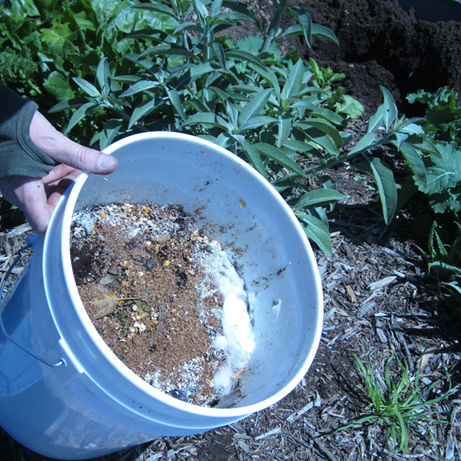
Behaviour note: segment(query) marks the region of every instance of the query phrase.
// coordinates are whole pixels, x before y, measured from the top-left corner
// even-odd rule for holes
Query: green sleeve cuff
[[[34,102],[25,100],[12,91],[0,83],[0,102],[2,106],[0,117],[0,178],[16,175],[35,177],[41,177],[46,175],[56,164],[54,160],[36,146],[32,141],[29,134],[29,130],[32,118],[38,108]]]

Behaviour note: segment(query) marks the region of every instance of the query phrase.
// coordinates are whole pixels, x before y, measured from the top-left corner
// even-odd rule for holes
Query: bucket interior
[[[206,234],[219,241],[245,281],[246,289],[252,300],[250,307],[253,319],[256,345],[251,361],[241,378],[241,396],[228,405],[248,413],[274,403],[292,390],[306,372],[314,357],[320,339],[322,316],[322,301],[320,281],[313,253],[302,229],[291,211],[275,190],[257,173],[245,163],[218,146],[191,136],[173,133],[147,133],[125,138],[105,150],[118,158],[119,167],[112,175],[81,177],[77,180],[63,204],[62,233],[62,255],[65,274],[71,272],[69,244],[70,224],[73,211],[89,206],[126,201],[137,203],[155,202],[160,205],[181,204],[185,211],[200,216],[197,220],[199,227],[206,227]],[[79,336],[80,345],[86,341],[96,343],[102,355],[93,359],[111,361],[117,369],[123,368],[116,356],[101,348],[101,339],[89,320],[78,297],[75,283],[71,275],[67,280],[70,292],[74,294],[73,306],[86,328]],[[146,393],[147,385],[132,372],[125,370],[136,389]],[[209,408],[210,412],[223,410]]]

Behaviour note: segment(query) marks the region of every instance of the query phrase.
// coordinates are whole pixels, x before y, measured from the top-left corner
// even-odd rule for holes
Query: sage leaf
[[[263,155],[273,160],[277,163],[285,167],[290,170],[299,174],[305,177],[305,174],[298,164],[290,158],[284,150],[267,143],[256,143],[254,145],[258,152]]]
[[[376,184],[382,207],[383,217],[386,225],[390,224],[395,214],[397,207],[397,202],[398,196],[397,187],[392,170],[388,167],[378,158],[374,158],[371,162],[368,163],[369,172],[372,176]]]
[[[86,80],[78,77],[72,77],[72,80],[87,94],[91,97],[96,98],[102,97],[101,96],[101,94],[97,88],[92,84]]]
[[[315,206],[326,205],[339,200],[346,198],[346,196],[340,193],[334,189],[323,188],[309,191],[305,193],[299,198],[294,206],[295,210],[299,210]]]
[[[267,102],[271,94],[272,90],[270,89],[265,89],[256,94],[249,102],[245,105],[240,113],[238,120],[239,125],[242,126],[253,116],[258,114],[263,109]]]
[[[303,225],[303,228],[308,238],[317,244],[318,247],[326,254],[331,256],[333,252],[328,222],[323,221],[314,216],[301,212],[297,212],[296,215],[299,218]]]

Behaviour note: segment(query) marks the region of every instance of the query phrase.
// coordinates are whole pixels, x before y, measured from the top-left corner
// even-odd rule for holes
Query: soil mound
[[[299,0],[292,2],[307,8],[314,22],[328,27],[334,31],[340,42],[339,47],[327,40],[315,38],[312,49],[305,49],[305,57],[313,57],[321,66],[330,66],[336,72],[344,72],[348,78],[342,84],[348,93],[360,100],[365,106],[365,117],[371,115],[383,101],[378,85],[383,85],[392,92],[400,110],[410,116],[419,115],[417,106],[406,104],[405,96],[420,89],[432,92],[445,85],[455,89],[461,96],[461,22],[454,21],[432,22],[417,19],[412,9],[406,11],[397,0],[345,0],[341,2],[337,0]]]

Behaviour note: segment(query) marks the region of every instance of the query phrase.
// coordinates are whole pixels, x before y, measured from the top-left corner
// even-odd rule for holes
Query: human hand
[[[60,163],[45,176],[40,178],[24,176],[9,176],[0,180],[0,188],[5,198],[11,203],[17,206],[22,210],[34,231],[39,232],[45,232],[50,218],[55,206],[69,184],[83,171],[88,173],[107,174],[115,170],[117,166],[117,160],[111,156],[83,146],[71,140],[54,128],[48,120],[39,112],[35,112],[31,122],[29,134],[33,143],[55,161]]]

